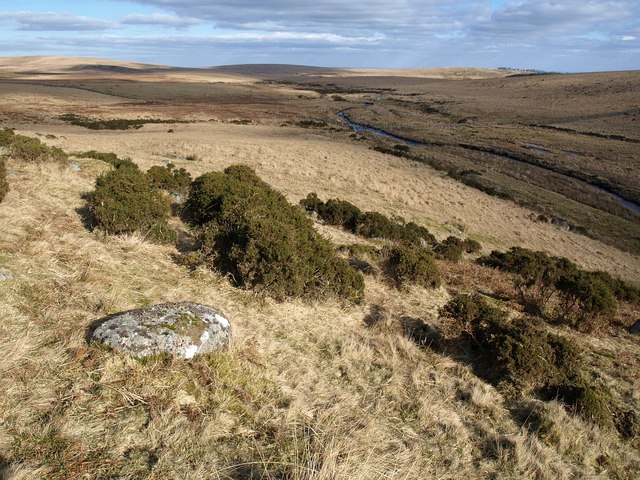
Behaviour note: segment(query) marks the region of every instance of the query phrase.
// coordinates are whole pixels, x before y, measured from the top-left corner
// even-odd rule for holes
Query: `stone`
[[[73,161],[72,160],[69,164],[69,168],[73,171],[79,171],[81,170],[81,166],[79,162]]]
[[[97,321],[88,336],[89,340],[105,344],[118,351],[140,357],[158,354],[167,352],[178,358],[190,359],[196,355],[224,349],[229,346],[231,334],[231,324],[222,313],[212,307],[189,302],[179,302],[155,305],[151,307],[118,313]]]
[[[0,267],[0,281],[7,281],[13,279],[13,274],[8,270],[4,268]]]
[[[629,327],[629,332],[633,334],[640,334],[640,320],[637,320],[633,325]]]

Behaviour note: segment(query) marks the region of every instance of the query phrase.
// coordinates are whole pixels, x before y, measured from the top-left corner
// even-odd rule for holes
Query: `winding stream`
[[[416,141],[411,139],[393,134],[377,128],[362,124],[355,123],[348,118],[344,111],[340,111],[336,114],[356,132],[370,132],[377,135],[392,139],[410,146],[418,146],[422,147],[433,146],[429,143]],[[570,177],[577,181],[585,183],[594,189],[611,197],[624,207],[636,213],[640,214],[640,205],[626,199],[618,194],[584,181],[578,178]],[[523,163],[528,163],[521,160],[510,157],[506,155],[497,155],[500,157],[514,162]],[[531,163],[533,167],[545,168],[540,165]],[[572,156],[578,155],[574,152],[570,152],[569,155]],[[554,170],[546,169],[552,172]]]

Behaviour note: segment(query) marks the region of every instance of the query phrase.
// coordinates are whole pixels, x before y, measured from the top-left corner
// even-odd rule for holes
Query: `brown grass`
[[[366,276],[366,304],[348,307],[339,303],[276,302],[232,288],[224,277],[203,269],[191,271],[175,262],[176,248],[149,244],[138,236],[104,237],[84,229],[79,211],[84,205],[81,194],[91,189],[98,174],[109,167],[95,159],[79,159],[80,171],[49,164],[32,165],[9,160],[11,190],[0,207],[0,266],[12,272],[14,279],[0,283],[0,336],[3,345],[0,377],[0,477],[15,479],[46,478],[290,478],[294,479],[459,478],[636,478],[640,472],[640,456],[635,446],[570,416],[558,405],[524,397],[512,404],[497,390],[478,379],[463,361],[440,355],[407,339],[399,322],[405,316],[438,326],[438,310],[450,297],[446,287],[430,291],[415,287],[399,293],[376,276]],[[298,129],[216,123],[176,125],[174,134],[166,134],[167,126],[149,125],[133,132],[95,132],[50,121],[33,108],[36,125],[20,124],[19,133],[56,134],[50,142],[70,152],[95,149],[132,157],[144,168],[164,162],[166,153],[196,154],[199,161],[171,159],[195,175],[241,162],[254,166],[259,175],[295,202],[313,190],[325,198],[340,196],[364,208],[424,223],[442,239],[451,233],[444,224],[466,226],[466,233],[482,241],[485,251],[516,244],[564,255],[589,268],[603,268],[632,280],[640,277],[638,259],[589,239],[529,221],[530,212],[446,179],[425,166],[372,152],[366,148]],[[85,333],[91,322],[112,312],[179,299],[215,305],[231,317],[235,337],[230,351],[181,362],[162,357],[140,361],[85,343]],[[637,340],[623,333],[600,340],[558,329],[589,349],[588,363],[629,407],[636,403],[639,389]],[[450,289],[483,289],[495,295],[510,288],[506,280],[474,265],[441,263]],[[3,117],[22,122],[19,104],[31,91],[0,93]],[[92,102],[96,97],[77,100],[88,109],[134,113],[131,106]],[[335,244],[363,242],[334,228],[320,228]],[[67,105],[58,90],[43,90],[41,100],[63,110]],[[374,304],[385,310],[385,321],[370,327],[363,321]]]
[[[471,478],[488,476],[555,478],[603,473],[590,446],[546,445],[533,434],[519,427],[495,390],[479,381],[466,367],[415,346],[396,329],[369,329],[363,322],[367,307],[344,307],[337,304],[274,303],[231,288],[223,278],[201,269],[192,273],[172,262],[173,248],[152,245],[135,236],[102,238],[83,229],[76,209],[83,205],[80,194],[90,188],[101,162],[85,159],[80,173],[49,165],[10,164],[20,177],[0,210],[2,262],[16,277],[2,286],[0,335],[7,341],[0,367],[1,412],[0,451],[8,478],[103,476],[169,478],[281,478],[411,478],[442,475]],[[215,304],[233,319],[236,339],[230,352],[183,363],[161,358],[140,362],[85,344],[84,333],[92,320],[113,312],[154,303],[184,299]],[[367,279],[368,304],[385,304],[392,318],[407,314],[432,320],[448,295],[415,288],[400,296],[375,278]],[[583,437],[595,436],[598,448],[618,472],[633,468],[634,453],[591,429]],[[568,423],[586,433],[584,424],[563,416],[557,429]]]

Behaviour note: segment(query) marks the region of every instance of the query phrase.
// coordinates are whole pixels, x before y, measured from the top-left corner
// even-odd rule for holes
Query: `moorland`
[[[335,69],[284,65],[246,65],[193,69],[79,58],[25,57],[0,59],[0,144],[6,191],[0,181],[0,335],[4,346],[0,369],[0,475],[7,478],[577,478],[636,478],[640,471],[639,340],[627,330],[640,316],[640,71],[560,74],[467,68],[400,70]],[[217,306],[231,318],[235,338],[229,351],[182,361],[165,356],[135,359],[86,341],[90,322],[119,311],[183,299]],[[239,258],[231,243],[235,226],[204,194],[209,182],[220,187],[249,232],[279,232],[295,245],[295,254],[278,245],[289,259],[310,248],[329,256],[313,271],[332,265],[331,278],[348,278],[348,289],[295,276],[280,284],[275,272],[298,274],[256,256]],[[137,186],[136,215],[154,201],[154,223],[119,223],[103,207],[110,202],[110,185],[125,181]],[[299,225],[320,248],[294,239]],[[262,238],[248,238],[253,251],[262,251]],[[262,217],[279,219],[272,230],[260,222]]]

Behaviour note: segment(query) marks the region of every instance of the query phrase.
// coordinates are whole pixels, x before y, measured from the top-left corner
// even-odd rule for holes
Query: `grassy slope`
[[[82,158],[79,173],[62,166],[9,163],[11,190],[0,209],[0,265],[14,273],[14,279],[0,283],[0,391],[8,392],[0,398],[0,478],[75,478],[79,477],[162,478],[574,478],[589,477],[636,478],[640,471],[639,443],[625,443],[611,433],[602,432],[567,414],[559,404],[524,398],[512,402],[475,376],[462,359],[447,358],[415,345],[404,336],[401,317],[419,318],[437,324],[437,309],[450,298],[446,289],[397,292],[375,277],[367,277],[367,303],[359,308],[330,303],[311,305],[295,302],[277,304],[231,288],[222,276],[203,270],[190,271],[174,262],[175,248],[152,245],[138,237],[104,238],[82,228],[81,194],[91,189],[96,176],[107,167],[97,161]],[[367,146],[324,138],[300,129],[226,125],[219,123],[167,126],[149,125],[132,132],[94,132],[49,121],[52,116],[70,111],[97,116],[137,118],[243,118],[250,113],[271,117],[276,106],[142,105],[81,90],[19,86],[3,90],[1,119],[8,125],[22,125],[22,134],[53,133],[58,138],[46,140],[71,152],[94,149],[132,156],[144,168],[170,159],[195,175],[239,162],[251,164],[264,179],[296,201],[313,188],[323,197],[340,196],[363,207],[425,223],[441,238],[449,234],[445,224],[462,224],[488,248],[521,245],[569,257],[587,268],[603,268],[632,281],[640,278],[639,259],[589,239],[530,221],[529,211],[485,195],[439,175],[426,166],[369,151]],[[235,342],[229,352],[182,362],[161,358],[140,362],[85,343],[84,334],[92,321],[110,313],[160,302],[190,300],[219,306],[233,321]],[[638,405],[640,355],[637,338],[622,334],[598,340],[563,330],[588,351],[587,361],[623,403],[631,407]],[[448,288],[510,294],[506,278],[470,263],[442,264]],[[355,236],[321,225],[319,230],[337,244],[356,242]],[[387,317],[373,327],[363,321],[373,306],[383,306]],[[298,92],[282,94],[295,100],[284,107],[298,113]],[[173,157],[196,153],[198,163]],[[526,418],[542,419],[525,428]],[[625,321],[634,321],[636,313],[626,313]]]
[[[5,345],[0,363],[0,389],[6,393],[0,401],[0,455],[4,475],[10,478],[67,478],[109,476],[125,478],[412,478],[444,476],[458,478],[556,478],[597,475],[631,478],[640,471],[638,454],[608,433],[601,432],[567,415],[559,406],[526,399],[509,406],[495,389],[478,380],[465,365],[420,348],[405,338],[396,318],[403,314],[433,321],[436,309],[448,299],[447,292],[414,289],[400,295],[374,278],[367,278],[367,303],[385,306],[390,316],[373,328],[362,322],[369,307],[348,307],[337,304],[273,303],[230,288],[224,278],[207,271],[190,272],[173,261],[174,248],[151,245],[137,237],[103,238],[84,229],[77,211],[83,204],[80,195],[91,188],[95,177],[105,167],[94,160],[81,160],[82,170],[74,173],[63,166],[10,163],[12,190],[0,207],[0,263],[14,273],[15,279],[0,284],[0,337]],[[218,306],[234,320],[235,340],[230,352],[183,362],[160,358],[141,362],[86,344],[84,334],[91,321],[113,312],[159,302],[186,299]],[[538,435],[519,425],[515,411],[542,410],[559,435]],[[610,347],[625,353],[638,368],[637,342],[624,337]],[[345,234],[334,232],[342,242]]]

